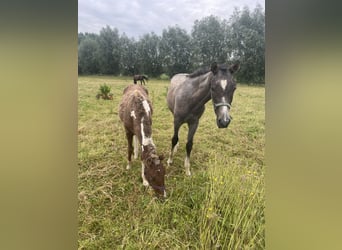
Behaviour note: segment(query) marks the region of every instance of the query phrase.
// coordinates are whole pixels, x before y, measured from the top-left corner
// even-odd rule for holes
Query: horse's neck
[[[142,146],[142,157],[143,159],[147,159],[149,157],[153,155],[151,154],[156,154],[156,148],[154,144],[148,144],[150,145],[146,145]]]
[[[211,99],[210,88],[211,72],[209,72],[204,75],[198,77],[194,83],[193,88],[194,86],[193,97],[196,98],[199,102],[199,103],[204,105],[207,102]]]
[[[141,146],[148,145],[154,145],[152,137],[152,124],[151,117],[146,115],[143,116],[137,119],[138,123],[138,124],[135,125],[135,133],[138,138],[139,141]]]

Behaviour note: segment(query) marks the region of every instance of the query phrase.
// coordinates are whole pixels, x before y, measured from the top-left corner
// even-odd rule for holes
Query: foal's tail
[[[143,75],[142,74],[142,78],[148,81],[148,77]]]

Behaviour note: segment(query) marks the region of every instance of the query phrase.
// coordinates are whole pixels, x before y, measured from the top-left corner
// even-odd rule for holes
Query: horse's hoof
[[[191,172],[190,171],[186,171],[186,175],[189,176],[191,176]]]
[[[143,186],[149,186],[149,185],[148,181],[143,180]]]
[[[169,160],[168,158],[167,163],[169,167],[171,165],[173,161],[170,159]]]
[[[129,170],[131,167],[129,164],[126,166],[126,170]]]

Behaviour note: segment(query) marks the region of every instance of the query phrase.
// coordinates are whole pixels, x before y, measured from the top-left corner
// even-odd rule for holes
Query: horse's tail
[[[144,80],[145,78],[148,82],[148,77],[143,75],[144,76],[142,76]]]

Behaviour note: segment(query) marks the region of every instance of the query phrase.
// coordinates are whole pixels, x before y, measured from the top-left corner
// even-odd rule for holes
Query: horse
[[[171,149],[167,163],[170,167],[173,161],[173,157],[178,147],[178,133],[182,124],[188,123],[188,133],[186,147],[186,155],[184,164],[186,175],[191,175],[190,168],[190,156],[193,144],[193,138],[199,124],[199,120],[205,109],[205,104],[210,100],[212,100],[214,111],[216,115],[216,121],[218,128],[227,128],[231,120],[230,111],[234,92],[236,88],[236,84],[233,78],[233,74],[238,71],[240,67],[239,63],[229,66],[223,64],[219,66],[215,61],[210,67],[199,69],[190,74],[181,73],[173,76],[167,93],[167,102],[169,110],[172,112],[173,116],[174,133],[172,138]]]
[[[166,197],[165,187],[164,183],[165,171],[162,161],[165,157],[162,155],[157,156],[156,147],[152,138],[152,118],[153,108],[148,96],[148,91],[145,87],[137,85],[129,85],[124,90],[122,100],[119,107],[119,116],[124,125],[128,147],[128,156],[127,154],[128,164],[126,169],[130,169],[132,165],[132,161],[131,159],[133,152],[132,142],[134,141],[134,158],[137,159],[140,144],[142,152],[141,153],[142,173],[143,185],[152,187],[157,195]]]
[[[145,86],[146,85],[144,79],[147,81],[148,81],[148,77],[147,77],[143,75],[134,75],[133,78],[134,84],[137,84],[137,82],[139,79],[141,86],[143,82]]]

